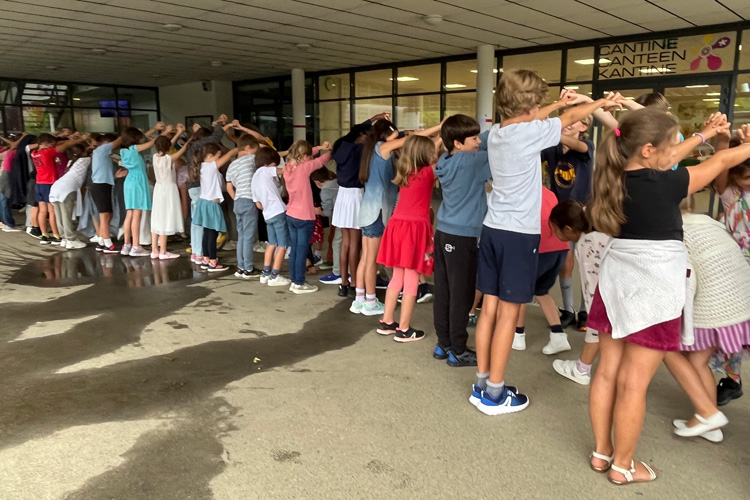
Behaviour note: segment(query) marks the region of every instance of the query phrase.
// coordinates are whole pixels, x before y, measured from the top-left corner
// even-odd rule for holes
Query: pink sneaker
[[[161,260],[166,260],[179,258],[180,256],[179,254],[168,252],[167,252],[163,254],[159,254],[158,258]]]
[[[158,259],[160,258],[160,254],[157,252],[151,252],[150,257],[153,260]]]
[[[132,247],[132,248],[129,255],[132,257],[145,257],[150,255],[150,253],[146,250],[139,246],[140,247]]]

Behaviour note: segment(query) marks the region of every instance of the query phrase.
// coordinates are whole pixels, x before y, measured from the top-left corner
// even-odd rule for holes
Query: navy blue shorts
[[[566,249],[562,251],[558,251],[539,254],[537,272],[537,276],[534,294],[536,296],[546,296],[554,285],[559,274],[564,266],[568,252]]]
[[[541,235],[526,234],[491,228],[483,226],[479,247],[477,289],[485,294],[496,296],[504,302],[523,304],[530,302],[533,298],[537,274],[538,250]]]
[[[50,203],[49,198],[51,188],[53,184],[41,184],[37,183],[35,188],[36,192],[36,198],[37,202]]]

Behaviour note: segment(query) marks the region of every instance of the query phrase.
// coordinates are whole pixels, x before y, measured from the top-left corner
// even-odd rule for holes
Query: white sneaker
[[[553,361],[553,369],[559,374],[581,385],[589,385],[591,381],[591,374],[585,374],[580,372],[577,367],[577,362],[574,360],[558,360]]]
[[[62,239],[60,243],[60,247],[64,249],[67,249],[68,247],[68,240],[64,239]]]
[[[92,243],[103,244],[103,241],[98,235],[94,235],[89,241]]]
[[[355,300],[354,300],[351,305],[349,311],[355,314],[361,314],[364,303],[359,302]]]
[[[271,276],[263,273],[260,277],[260,283],[262,284],[266,284],[271,280]]]
[[[296,294],[301,294],[312,293],[318,291],[318,287],[307,283],[303,283],[302,285],[296,285],[292,292]]]
[[[550,339],[547,345],[542,350],[543,354],[547,355],[551,355],[556,354],[562,352],[571,350],[571,347],[568,341],[567,334],[563,333],[550,333]]]
[[[244,278],[244,272],[238,269],[234,274],[235,277],[240,278]]]
[[[384,314],[384,305],[376,299],[375,302],[371,303],[366,302],[362,305],[361,310],[361,314],[368,316],[376,316]]]
[[[275,287],[286,286],[290,284],[291,280],[288,279],[279,274],[275,278],[269,279],[267,279],[267,282],[268,286]]]
[[[68,240],[67,247],[69,249],[82,249],[87,247],[87,245],[83,242],[76,240]]]
[[[525,334],[515,333],[513,342],[512,347],[513,350],[522,351],[526,350],[526,343]]]

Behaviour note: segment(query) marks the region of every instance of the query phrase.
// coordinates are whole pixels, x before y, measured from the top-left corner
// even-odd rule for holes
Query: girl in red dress
[[[393,214],[387,224],[377,258],[377,262],[393,269],[393,276],[388,286],[385,302],[385,312],[377,330],[379,334],[386,335],[395,334],[394,340],[398,342],[411,342],[424,338],[424,332],[410,327],[410,321],[416,301],[420,275],[431,275],[433,270],[433,229],[430,220],[430,206],[435,178],[432,166],[436,157],[436,145],[429,137],[413,135],[406,138],[393,182],[400,188],[398,201]],[[400,324],[395,322],[394,316],[399,294],[403,290],[401,307]]]

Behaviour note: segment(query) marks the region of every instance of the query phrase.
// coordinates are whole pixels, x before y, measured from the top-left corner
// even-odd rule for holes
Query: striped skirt
[[[750,347],[750,320],[730,326],[714,328],[694,328],[695,344],[688,346],[684,345],[680,346],[682,351],[702,351],[715,348],[727,354],[730,354],[742,352],[744,347]]]

